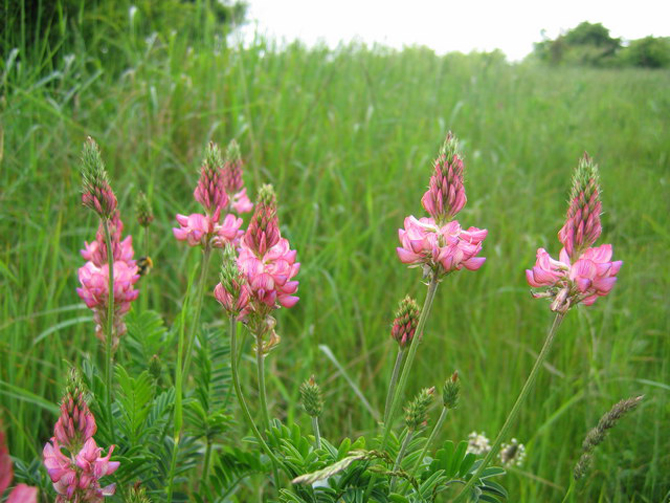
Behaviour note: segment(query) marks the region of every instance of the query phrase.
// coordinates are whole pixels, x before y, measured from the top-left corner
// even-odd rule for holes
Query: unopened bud
[[[301,400],[304,408],[308,415],[312,417],[318,417],[321,415],[323,407],[323,400],[320,388],[316,382],[313,375],[300,386]]]
[[[223,170],[223,177],[226,190],[231,194],[235,193],[241,190],[244,184],[242,176],[242,163],[241,154],[239,146],[235,140],[232,140],[229,144],[226,150],[225,160]]]
[[[143,192],[139,192],[136,199],[136,210],[138,223],[143,227],[147,227],[153,222],[154,218],[153,212],[150,204],[147,197]]]
[[[279,242],[281,238],[278,222],[276,196],[272,185],[266,184],[259,190],[258,202],[246,232],[243,238],[246,246],[260,256],[264,255],[266,251]]]
[[[89,136],[84,145],[82,153],[82,163],[81,167],[82,177],[82,201],[83,205],[91,209],[97,213],[100,218],[107,219],[111,218],[117,206],[117,199],[110,185],[103,161],[97,143]]]
[[[206,150],[200,171],[200,177],[194,193],[195,198],[211,216],[215,214],[228,204],[229,200],[225,189],[221,172],[223,165],[220,149],[215,143],[210,142]]]
[[[391,336],[399,345],[402,350],[408,347],[414,337],[420,314],[419,308],[416,302],[407,295],[399,304],[392,327]]]
[[[460,392],[460,384],[457,371],[455,371],[449,379],[445,383],[443,389],[443,395],[442,393],[444,407],[448,409],[452,409],[456,408],[458,403]]]
[[[432,403],[435,392],[435,387],[422,389],[410,404],[405,408],[405,421],[406,425],[409,430],[416,430],[424,427],[427,425],[428,409]]]

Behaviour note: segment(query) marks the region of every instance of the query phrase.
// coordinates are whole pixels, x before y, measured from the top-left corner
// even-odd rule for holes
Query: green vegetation
[[[657,37],[649,36],[641,39],[633,40],[624,45],[621,39],[611,37],[609,30],[600,23],[582,22],[576,27],[559,36],[555,39],[546,39],[536,44],[531,58],[554,65],[605,67],[625,67],[666,68],[670,67],[670,37]]]
[[[603,193],[603,242],[614,243],[614,258],[625,261],[613,292],[590,309],[578,308],[567,319],[512,434],[526,445],[526,463],[506,476],[505,485],[514,502],[561,501],[580,453],[582,438],[611,404],[629,396],[646,395],[638,410],[600,448],[579,490],[580,501],[661,502],[670,494],[668,436],[670,425],[669,267],[669,77],[666,70],[546,68],[507,64],[494,54],[436,56],[422,47],[396,51],[352,45],[332,51],[293,44],[281,49],[260,38],[247,50],[226,49],[225,36],[215,37],[216,24],[198,41],[170,32],[144,39],[128,23],[99,35],[97,47],[115,48],[106,55],[89,49],[76,35],[34,50],[26,34],[22,45],[4,46],[0,106],[0,283],[0,406],[12,456],[30,463],[50,437],[69,362],[104,361],[103,347],[95,337],[92,317],[75,292],[82,242],[94,238],[97,222],[80,204],[78,161],[83,141],[90,134],[100,144],[123,217],[138,255],[150,254],[156,267],[141,283],[141,295],[133,310],[153,309],[166,315],[166,325],[179,324],[180,308],[200,252],[179,245],[172,236],[175,214],[196,211],[192,195],[202,151],[210,139],[224,145],[235,137],[246,161],[246,183],[252,195],[267,181],[277,190],[282,231],[298,252],[301,301],[292,310],[278,313],[281,341],[266,369],[271,414],[309,430],[310,422],[299,404],[300,384],[314,372],[325,396],[320,432],[345,431],[352,437],[376,429],[375,420],[339,370],[343,367],[375,410],[382,412],[395,352],[389,329],[398,301],[406,294],[424,298],[418,270],[409,270],[396,259],[397,231],[405,215],[423,213],[420,203],[434,157],[449,128],[465,143],[468,203],[459,221],[490,230],[482,253],[489,259],[480,271],[450,276],[439,289],[409,384],[408,397],[426,386],[438,386],[457,368],[462,385],[459,407],[448,416],[440,439],[462,440],[474,429],[496,435],[540,348],[551,316],[547,303],[530,298],[523,271],[533,265],[539,245],[556,256],[571,172],[585,149],[600,164]],[[144,190],[153,205],[155,220],[146,239],[135,219],[133,201]],[[224,339],[227,321],[209,292],[200,318]],[[165,371],[174,374],[177,344],[160,348]],[[122,342],[119,358],[141,369],[142,361]],[[246,492],[255,493],[266,476],[245,479]],[[212,289],[217,281],[218,257],[210,271]]]

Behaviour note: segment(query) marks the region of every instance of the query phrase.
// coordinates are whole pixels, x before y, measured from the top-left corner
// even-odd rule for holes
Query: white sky
[[[609,29],[612,36],[631,40],[649,35],[670,37],[670,0],[563,0],[559,1],[523,0],[388,0],[248,0],[250,24],[244,28],[244,37],[251,40],[255,31],[281,41],[291,41],[297,38],[310,45],[322,41],[334,48],[340,41],[360,40],[369,44],[376,42],[399,49],[406,45],[426,45],[440,54],[452,51],[492,50],[499,47],[511,60],[519,60],[532,51],[533,43],[541,40],[541,30],[545,29],[548,37],[555,38],[560,32],[574,27],[582,21],[599,22]]]

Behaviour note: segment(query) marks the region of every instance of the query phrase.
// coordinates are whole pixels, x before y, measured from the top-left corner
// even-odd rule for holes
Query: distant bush
[[[670,37],[657,37],[649,36],[641,39],[631,41],[629,46],[623,49],[620,54],[620,60],[623,66],[630,66],[652,68],[666,68],[670,67]]]
[[[628,46],[624,46],[620,38],[614,38],[610,36],[609,30],[599,23],[582,22],[576,27],[560,35],[554,40],[547,38],[541,42],[536,43],[531,58],[537,61],[553,65],[604,67],[632,67],[665,68],[670,67],[670,38],[656,37],[649,36],[642,39],[631,41]]]

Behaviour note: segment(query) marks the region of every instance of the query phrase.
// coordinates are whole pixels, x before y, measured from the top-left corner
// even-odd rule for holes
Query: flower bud
[[[82,202],[84,206],[91,209],[97,213],[100,218],[108,219],[112,217],[117,205],[117,199],[109,183],[108,176],[105,169],[98,146],[92,138],[88,137],[82,152],[82,164],[81,168],[82,176]]]
[[[408,429],[412,431],[427,426],[428,409],[432,402],[435,392],[435,387],[422,389],[410,404],[405,408],[405,422]]]
[[[408,347],[414,337],[420,314],[419,308],[416,302],[407,295],[399,304],[392,327],[391,336],[399,345],[402,350]]]
[[[258,256],[264,255],[266,251],[278,243],[281,238],[278,222],[276,196],[272,185],[265,184],[260,190],[258,201],[255,210],[243,239],[246,246]]]
[[[463,208],[467,201],[463,181],[464,166],[462,156],[458,150],[458,140],[453,134],[449,132],[438,157],[435,161],[434,171],[430,181],[429,188],[422,198],[422,206],[440,226],[449,221]]]
[[[226,245],[223,250],[223,258],[220,277],[220,282],[215,288],[214,293],[215,297],[229,315],[238,315],[247,307],[249,300],[249,288],[246,277],[239,269],[235,250],[232,245]]]
[[[323,407],[323,400],[321,391],[319,386],[316,383],[313,374],[309,379],[302,384],[300,388],[301,400],[304,408],[308,415],[312,417],[318,417],[321,415]]]
[[[448,409],[452,409],[456,408],[458,403],[460,392],[460,384],[457,371],[455,371],[449,379],[445,383],[443,389],[443,395],[442,393],[444,407]]]
[[[200,178],[194,192],[194,197],[203,207],[209,215],[214,215],[224,207],[228,205],[229,200],[223,182],[223,178],[221,172],[223,165],[220,149],[215,143],[211,142],[207,148],[203,162],[200,171]]]
[[[88,406],[86,398],[87,390],[76,370],[72,369],[60,408],[61,414],[55,426],[54,435],[57,441],[72,453],[77,453],[86,442],[94,435],[97,430],[95,419]]]
[[[136,206],[137,218],[138,222],[141,226],[145,228],[149,226],[153,221],[154,217],[152,209],[147,197],[144,193],[140,191],[137,196],[136,201]]]
[[[242,160],[239,146],[235,140],[232,140],[229,144],[226,150],[225,161],[223,167],[222,174],[226,191],[230,194],[236,193],[242,189],[244,185],[242,174]]]
[[[602,205],[600,198],[600,191],[598,167],[589,156],[585,153],[574,173],[568,211],[565,224],[559,232],[558,236],[568,255],[572,259],[578,259],[583,252],[594,244],[602,232],[600,216]]]

